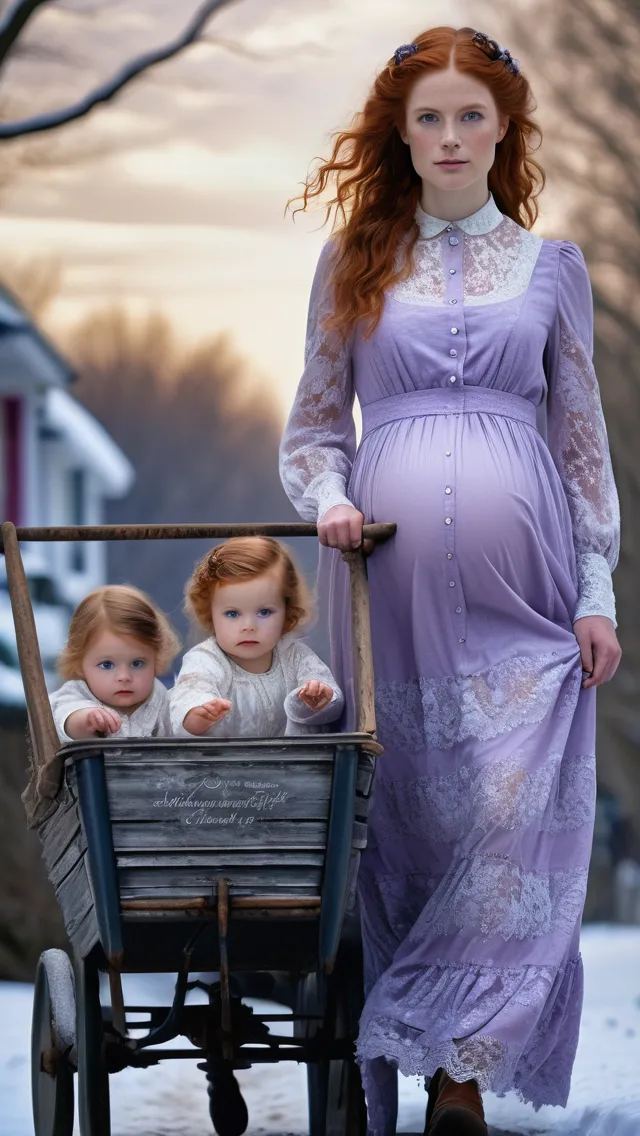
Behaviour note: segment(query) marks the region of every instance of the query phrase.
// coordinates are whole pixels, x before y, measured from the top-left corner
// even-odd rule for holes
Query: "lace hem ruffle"
[[[388,1105],[375,1069],[381,1058],[395,1066],[404,1075],[432,1076],[437,1068],[444,1068],[455,1081],[475,1079],[482,1093],[490,1090],[502,1096],[511,1089],[537,1110],[545,1104],[566,1106],[578,1037],[582,997],[582,962],[578,955],[562,967],[536,966],[505,968],[442,961],[403,975],[405,987],[413,992],[410,1001],[403,1003],[406,1021],[398,1021],[377,1009],[376,987],[362,1017],[357,1052],[367,1099],[370,1131],[376,1134],[388,1131]]]

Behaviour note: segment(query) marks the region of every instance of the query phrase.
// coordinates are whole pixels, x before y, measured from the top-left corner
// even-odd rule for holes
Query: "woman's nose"
[[[460,141],[456,131],[455,130],[452,125],[446,125],[443,130],[441,137],[441,146],[445,149],[454,149],[459,147]]]

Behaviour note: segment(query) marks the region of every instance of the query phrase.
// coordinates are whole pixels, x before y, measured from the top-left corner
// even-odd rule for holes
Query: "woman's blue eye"
[[[98,666],[99,668],[107,670],[113,669],[114,664],[111,660],[106,660],[99,663]]]
[[[468,117],[472,115],[475,116],[475,119],[479,120],[483,118],[483,117],[480,112],[475,111],[467,112],[467,113],[464,118],[470,118]]]
[[[131,664],[132,668],[136,669],[140,669],[146,666],[147,660],[143,659],[135,659]]]
[[[424,120],[434,121],[436,116],[429,112],[425,113],[425,114],[421,115],[419,121],[426,121]]]

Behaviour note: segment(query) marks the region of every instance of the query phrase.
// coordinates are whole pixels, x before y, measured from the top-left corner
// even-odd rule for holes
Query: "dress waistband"
[[[363,438],[381,426],[399,420],[436,415],[475,413],[486,413],[498,415],[527,423],[535,427],[537,422],[535,406],[528,400],[516,394],[500,390],[480,387],[466,387],[453,390],[438,388],[411,391],[387,397],[362,406]]]

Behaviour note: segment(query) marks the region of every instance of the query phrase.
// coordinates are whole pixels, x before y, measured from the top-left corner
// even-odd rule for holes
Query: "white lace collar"
[[[421,238],[433,238],[447,229],[450,224],[468,234],[473,235],[485,234],[495,229],[502,220],[503,216],[497,206],[492,195],[490,195],[488,202],[480,209],[470,216],[455,222],[452,222],[434,217],[426,213],[418,203],[416,210],[415,217],[420,229]]]

